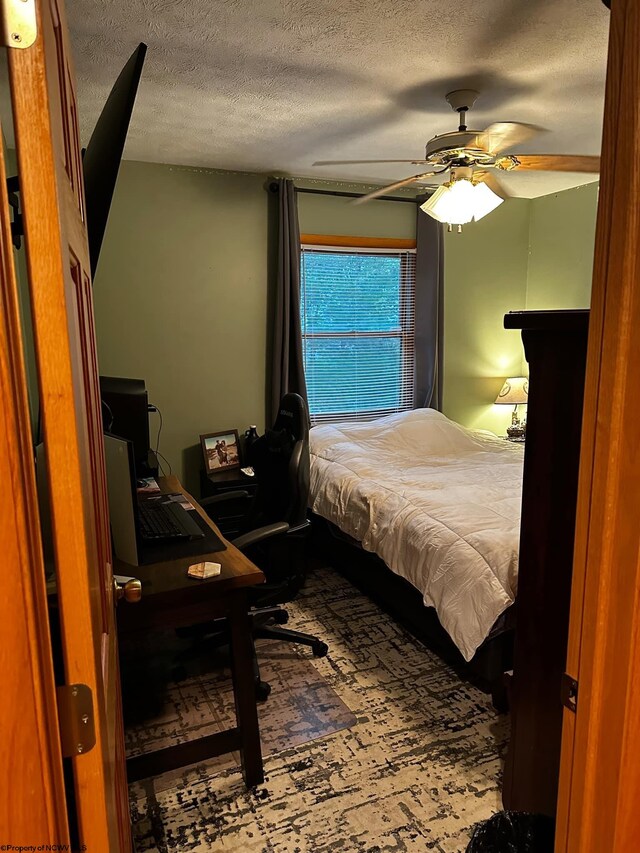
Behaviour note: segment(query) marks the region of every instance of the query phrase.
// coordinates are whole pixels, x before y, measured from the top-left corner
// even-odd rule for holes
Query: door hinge
[[[62,751],[63,757],[73,757],[87,752],[92,749],[96,741],[94,714],[91,688],[84,684],[71,684],[57,687],[58,713]]]
[[[578,682],[566,673],[564,673],[562,678],[561,689],[561,701],[564,706],[575,713],[577,709],[578,687]]]
[[[1,0],[0,9],[2,28],[3,46],[21,49],[29,48],[35,41],[37,36],[36,5],[36,0]]]

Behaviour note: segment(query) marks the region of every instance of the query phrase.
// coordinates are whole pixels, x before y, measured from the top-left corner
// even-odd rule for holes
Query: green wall
[[[598,182],[534,199],[530,203],[529,261],[526,305],[528,309],[589,307],[590,302],[594,241],[598,192]]]
[[[510,200],[481,222],[464,228],[462,233],[452,232],[445,235],[445,340],[444,411],[450,417],[470,426],[504,431],[510,415],[503,407],[492,406],[492,402],[507,375],[521,374],[523,355],[519,335],[503,330],[502,321],[506,311],[524,309],[527,281],[527,258],[529,239],[529,200]],[[413,205],[378,201],[355,207],[349,199],[300,193],[298,200],[301,232],[377,237],[414,238],[416,213]]]
[[[400,239],[415,239],[416,227],[416,212],[415,205],[402,202],[378,201],[374,200],[364,205],[354,206],[352,199],[341,197],[298,193],[298,213],[301,233],[318,234],[331,234],[344,236],[386,237]],[[303,186],[305,181],[296,181],[297,185]]]
[[[151,403],[159,405],[164,419],[160,449],[189,488],[196,488],[200,464],[199,434],[235,427],[243,431],[251,422],[263,426],[265,375],[267,282],[267,197],[262,176],[132,162],[123,162],[94,285],[100,372],[109,375],[145,378]],[[152,442],[154,446],[159,417],[150,415]]]
[[[161,408],[163,419],[160,450],[187,486],[197,492],[200,463],[199,434],[236,427],[241,433],[251,422],[264,427],[268,327],[267,298],[274,256],[268,249],[274,198],[265,191],[266,176],[126,161],[122,165],[95,280],[94,292],[100,373],[142,378],[146,380],[150,402]],[[348,199],[315,195],[300,195],[299,221],[302,232],[395,237],[415,237],[415,207],[404,203],[375,202],[362,208],[351,205]],[[157,435],[158,415],[150,415],[152,446]],[[322,189],[339,185],[309,183]],[[340,185],[340,189],[355,189],[350,185]]]
[[[523,355],[520,334],[503,329],[503,315],[512,310],[521,310],[525,307],[527,280],[527,254],[529,235],[529,200],[511,198],[480,222],[463,226],[462,233],[450,232],[445,236],[445,291],[444,412],[447,416],[467,426],[503,433],[511,417],[505,407],[492,404],[506,376],[522,375]]]
[[[188,487],[196,490],[201,465],[198,434],[236,427],[241,432],[252,422],[263,428],[268,336],[268,292],[273,273],[273,198],[265,190],[266,176],[126,161],[122,165],[94,287],[100,370],[105,374],[145,378],[151,402],[161,407],[164,420],[160,449]],[[503,432],[510,412],[491,404],[505,376],[520,374],[524,367],[519,333],[503,330],[503,315],[511,309],[577,307],[588,304],[597,190],[594,184],[534,200],[510,199],[484,220],[445,235],[445,344],[444,413],[466,425]],[[299,216],[301,232],[405,238],[415,237],[415,208],[408,204],[377,201],[361,207],[339,197],[299,194]],[[301,185],[327,189],[367,190],[359,185],[300,181]],[[154,446],[159,418],[151,414],[151,433]]]

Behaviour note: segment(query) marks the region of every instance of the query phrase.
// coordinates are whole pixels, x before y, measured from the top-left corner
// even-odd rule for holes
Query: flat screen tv
[[[87,225],[91,272],[93,278],[96,270],[127,134],[147,49],[146,44],[140,43],[127,62],[117,79],[102,110],[83,157]]]

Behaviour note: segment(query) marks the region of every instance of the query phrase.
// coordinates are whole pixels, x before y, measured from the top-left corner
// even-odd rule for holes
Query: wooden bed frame
[[[318,515],[311,513],[313,530],[312,541],[317,550],[325,556],[329,564],[388,613],[422,643],[445,661],[464,679],[469,681],[486,693],[491,693],[493,704],[498,712],[507,712],[508,706],[504,673],[512,668],[514,628],[514,608],[509,608],[498,621],[471,661],[467,663],[441,624],[434,608],[425,606],[420,592],[402,577],[393,572],[377,555],[364,550],[358,542],[345,534],[334,525]]]

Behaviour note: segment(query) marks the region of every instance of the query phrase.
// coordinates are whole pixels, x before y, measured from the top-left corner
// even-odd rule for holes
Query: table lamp
[[[526,432],[526,420],[522,423],[518,416],[518,405],[525,405],[528,401],[528,378],[524,377],[513,377],[506,379],[495,401],[496,404],[513,405],[512,420],[511,426],[507,427],[507,437],[511,439],[524,439]]]

